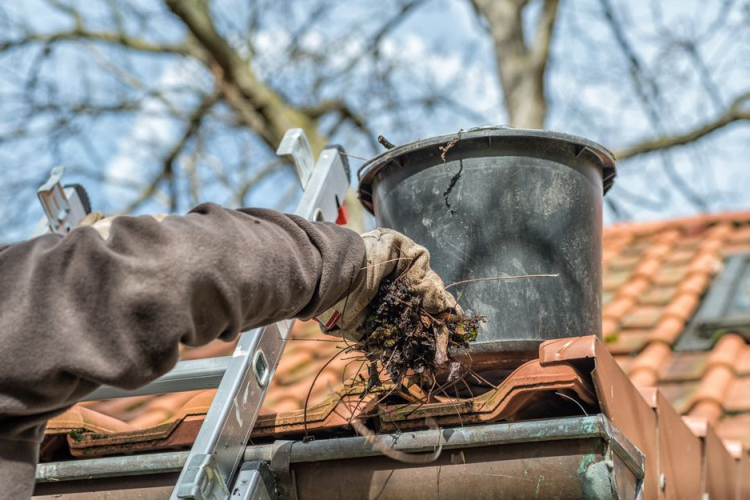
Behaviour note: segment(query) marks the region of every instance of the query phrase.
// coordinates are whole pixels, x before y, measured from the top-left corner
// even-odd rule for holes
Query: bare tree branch
[[[183,21],[195,38],[215,62],[223,81],[221,88],[230,104],[235,108],[243,121],[264,139],[270,147],[276,148],[287,129],[294,127],[304,128],[314,151],[320,151],[326,141],[318,131],[315,122],[283,100],[280,95],[257,79],[251,70],[250,65],[216,30],[206,3],[199,0],[165,0],[168,7]]]
[[[550,48],[559,4],[558,0],[544,1],[541,13],[536,27],[534,43],[530,50],[531,52],[531,57],[538,69],[538,77],[543,78],[547,62],[549,58]]]
[[[351,58],[349,62],[341,71],[345,74],[349,72],[364,60],[366,60],[366,56],[373,54],[378,48],[382,41],[393,31],[409,18],[409,15],[419,7],[424,4],[426,0],[412,0],[402,3],[398,10],[388,19],[379,28],[370,38],[363,49],[355,56]],[[316,86],[320,84],[319,81]]]
[[[378,150],[378,144],[375,138],[377,135],[369,127],[364,119],[356,113],[342,100],[327,100],[314,107],[308,107],[300,108],[300,111],[316,121],[326,114],[334,112],[339,114],[342,121],[348,121],[358,129],[362,131],[369,141],[374,150]],[[335,130],[336,126],[331,130]]]
[[[135,51],[156,54],[175,54],[195,57],[199,55],[186,44],[171,45],[167,44],[155,44],[141,39],[129,37],[122,33],[108,32],[95,32],[86,30],[82,28],[75,28],[70,30],[47,35],[36,33],[29,33],[23,37],[5,41],[0,44],[0,53],[19,48],[31,44],[40,44],[49,46],[59,42],[72,42],[89,41],[121,46]]]
[[[212,106],[216,103],[218,95],[211,95],[206,97],[190,116],[184,133],[171,149],[164,160],[163,167],[164,176],[168,181],[170,189],[170,210],[175,212],[178,202],[178,193],[176,185],[174,164],[179,155],[181,154],[189,140],[196,134],[200,127],[202,122]]]
[[[217,102],[217,95],[211,95],[206,97],[196,109],[191,113],[185,130],[168,152],[163,161],[162,168],[142,190],[139,196],[126,207],[123,213],[130,213],[134,211],[153,196],[157,192],[158,188],[162,181],[166,180],[169,187],[169,200],[170,210],[174,211],[177,207],[178,194],[175,182],[175,174],[174,163],[182,152],[191,138],[197,133],[203,120],[211,108]]]
[[[657,133],[663,135],[666,128],[661,117],[665,114],[665,108],[663,104],[661,90],[656,80],[641,61],[636,52],[627,39],[623,30],[622,23],[617,20],[611,0],[600,0],[605,19],[613,32],[617,44],[627,59],[635,90],[651,124]],[[663,172],[675,188],[688,201],[699,210],[704,211],[708,209],[706,198],[700,194],[679,174],[672,158],[663,147],[660,151],[660,159]]]
[[[746,102],[750,100],[750,93],[746,93],[737,98],[726,112],[719,116],[714,120],[703,124],[687,132],[681,134],[669,135],[647,140],[615,152],[616,157],[621,160],[632,158],[636,156],[654,152],[688,144],[696,141],[734,122],[745,120],[750,120],[750,110],[744,109],[742,105]]]

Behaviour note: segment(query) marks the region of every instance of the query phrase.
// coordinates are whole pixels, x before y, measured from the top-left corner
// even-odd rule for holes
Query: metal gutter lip
[[[90,459],[43,463],[37,465],[36,478],[36,483],[53,483],[62,481],[81,480],[115,477],[178,472],[183,468],[190,451],[180,451],[178,452],[160,453]]]
[[[380,443],[394,450],[411,453],[434,452],[441,443],[444,450],[552,441],[599,437],[611,444],[616,451],[639,478],[643,476],[645,461],[643,454],[622,435],[603,414],[589,416],[486,425],[408,432],[396,436],[392,434],[378,435]],[[291,452],[291,463],[306,463],[342,459],[360,458],[383,455],[367,439],[362,436],[314,441],[307,443],[295,443]],[[245,461],[267,461],[271,459],[273,445],[249,446],[245,452]]]
[[[409,432],[398,435],[378,435],[380,442],[393,449],[404,452],[433,452],[440,443],[444,449],[470,448],[586,438],[600,438],[608,442],[637,478],[642,478],[645,462],[643,454],[624,437],[603,414],[598,415],[552,419]],[[123,476],[129,476],[178,472],[187,460],[188,452],[150,454],[48,463],[38,465],[36,479],[38,483]],[[312,441],[308,443],[296,442],[291,450],[291,463],[302,463],[370,457],[383,455],[364,437],[348,437]],[[273,444],[247,446],[244,455],[244,461],[270,461],[273,451]]]

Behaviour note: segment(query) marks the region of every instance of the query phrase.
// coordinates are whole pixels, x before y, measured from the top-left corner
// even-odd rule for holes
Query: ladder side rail
[[[172,494],[171,499],[222,500],[229,497],[228,485],[238,468],[246,445],[294,321],[287,320],[254,330],[242,334],[228,367]],[[349,186],[348,166],[339,147],[328,147],[322,152],[304,191],[296,213],[312,221],[336,221],[341,203]]]

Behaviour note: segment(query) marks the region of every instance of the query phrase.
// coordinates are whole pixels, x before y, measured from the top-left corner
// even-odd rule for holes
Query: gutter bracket
[[[296,484],[294,473],[290,468],[292,447],[296,441],[285,441],[281,440],[274,443],[270,467],[277,482],[277,490],[280,500],[298,500]]]

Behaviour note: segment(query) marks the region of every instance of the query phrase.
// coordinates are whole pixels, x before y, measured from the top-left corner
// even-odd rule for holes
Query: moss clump
[[[86,429],[78,429],[71,431],[69,434],[72,439],[76,442],[80,442],[84,440],[84,434],[87,433]]]

